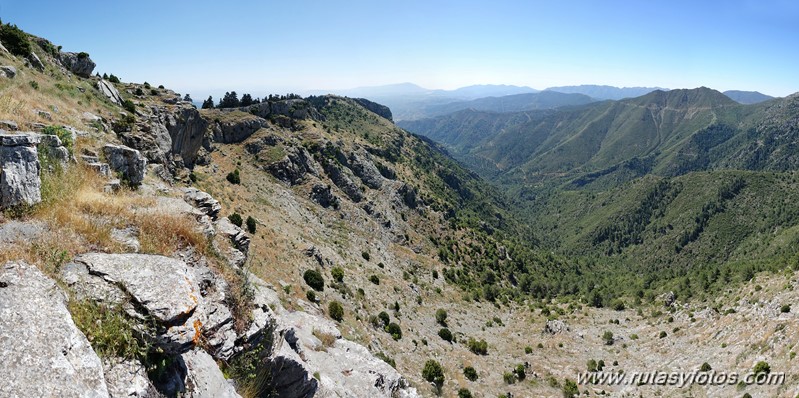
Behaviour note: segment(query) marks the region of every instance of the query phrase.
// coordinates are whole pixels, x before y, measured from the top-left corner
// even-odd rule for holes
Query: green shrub
[[[376,275],[371,275],[369,278],[370,282],[371,282],[376,285],[379,285],[380,283],[379,277]]]
[[[516,377],[519,381],[521,381],[525,380],[526,376],[525,367],[523,364],[518,364],[514,370]]]
[[[438,333],[439,337],[446,341],[451,343],[453,338],[453,336],[451,332],[448,328],[441,328]]]
[[[426,361],[422,371],[422,377],[427,381],[433,383],[439,390],[443,385],[445,379],[444,375],[444,371],[441,365],[436,361],[431,359]]]
[[[315,303],[317,299],[314,291],[313,290],[309,290],[306,292],[306,296],[309,301],[313,303]]]
[[[38,90],[40,86],[39,86],[38,82],[34,81],[35,80],[31,80],[30,79],[29,84],[34,90]]]
[[[473,338],[469,338],[468,343],[467,341],[467,346],[469,350],[476,354],[481,355],[487,355],[487,351],[488,345],[485,340],[476,340]]]
[[[663,331],[662,330],[659,334],[659,338],[666,338],[667,336],[667,332]]]
[[[713,369],[712,368],[707,362],[704,362],[700,367],[700,372],[708,372]]]
[[[140,87],[135,90],[135,95],[139,96],[143,96],[144,95],[144,91]]]
[[[3,44],[12,54],[23,57],[27,57],[32,51],[29,36],[15,25],[9,24],[0,25],[0,40]]]
[[[390,318],[388,314],[384,311],[382,311],[378,314],[378,318],[382,323],[382,327],[386,327],[390,322]]]
[[[364,251],[360,254],[362,254],[362,258],[367,261],[371,260],[370,259],[370,255],[369,252]]]
[[[401,328],[397,323],[391,322],[386,326],[385,331],[390,334],[395,341],[401,339],[402,337],[402,333]]]
[[[115,132],[119,133],[132,131],[135,122],[135,118],[133,115],[125,114],[118,117],[112,124],[112,128]]]
[[[468,388],[460,388],[457,394],[458,398],[472,398],[473,396]]]
[[[605,331],[602,337],[603,340],[606,345],[612,345],[614,341],[614,336],[612,332],[610,331]]]
[[[375,354],[375,358],[376,357],[382,360],[394,368],[396,368],[396,364],[394,359],[388,356],[384,353],[383,352],[379,352]]]
[[[109,82],[117,84],[121,83],[120,79],[116,76],[113,74],[111,74],[108,79]]]
[[[136,107],[134,103],[129,99],[127,99],[123,101],[122,106],[124,109],[133,114],[134,112],[135,114]]]
[[[564,398],[576,398],[579,394],[579,390],[577,385],[574,381],[570,379],[565,379],[563,386],[563,394]]]
[[[525,354],[531,354],[533,350],[534,349],[530,346],[526,346],[524,349]]]
[[[516,377],[514,373],[512,372],[504,372],[503,377],[504,382],[507,384],[514,384],[516,381]]]
[[[233,224],[239,227],[241,227],[243,223],[242,217],[237,213],[234,213],[228,216],[228,220]]]
[[[159,92],[155,89],[151,89],[150,91],[150,95],[153,96],[158,96],[159,94]]]
[[[475,382],[478,378],[478,374],[474,368],[470,366],[466,366],[463,370],[464,377],[470,381]]]
[[[256,231],[257,226],[256,221],[253,217],[249,216],[246,220],[246,225],[247,229],[250,234],[254,234]]]
[[[758,374],[764,373],[765,374],[769,374],[771,369],[770,370],[770,366],[767,362],[763,361],[759,361],[754,367],[753,369],[753,373]]]
[[[447,318],[447,314],[446,310],[442,309],[437,309],[435,316],[436,322],[445,327],[447,326],[446,320]]]
[[[791,310],[791,306],[788,304],[783,304],[780,309],[781,313],[789,313]]]
[[[78,59],[84,59],[89,58],[90,55],[86,52],[79,52],[77,55]]]
[[[593,359],[591,359],[587,361],[587,370],[590,372],[595,372],[599,369],[597,369],[598,365],[596,361]]]
[[[70,154],[73,153],[73,149],[74,145],[71,133],[65,128],[61,126],[52,126],[46,126],[43,130],[43,134],[53,135],[57,136],[60,140],[63,146],[68,150]]]
[[[232,172],[228,173],[226,177],[227,181],[233,184],[240,184],[241,180],[240,177],[240,173],[239,169],[236,169]]]
[[[121,308],[107,307],[91,300],[79,300],[71,299],[67,304],[73,320],[78,328],[87,336],[93,348],[100,357],[120,357],[128,359],[140,359],[147,351],[147,346],[136,337],[142,331],[137,329],[136,322],[128,317]]]
[[[340,267],[333,267],[331,271],[331,275],[333,279],[334,280],[338,282],[342,282],[344,277],[344,270]]]
[[[623,301],[619,300],[615,300],[612,305],[613,309],[617,311],[622,311],[625,309],[625,305]]]
[[[320,272],[310,269],[305,271],[303,275],[304,281],[313,289],[317,291],[324,291],[324,279]]]
[[[335,320],[339,322],[343,320],[344,311],[342,305],[337,301],[331,301],[328,307],[328,312],[330,317]]]

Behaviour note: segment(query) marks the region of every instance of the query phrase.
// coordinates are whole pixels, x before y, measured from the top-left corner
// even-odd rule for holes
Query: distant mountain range
[[[761,93],[756,91],[749,91],[729,90],[724,92],[725,95],[735,101],[742,104],[753,104],[762,102],[774,99],[774,97],[767,95]]]
[[[668,91],[668,89],[657,87],[626,87],[622,88],[604,85],[581,85],[577,86],[570,86],[550,87],[545,90],[563,93],[572,93],[583,94],[596,99],[604,100],[608,99],[613,100],[620,100],[620,99],[637,97],[644,95],[656,90]]]

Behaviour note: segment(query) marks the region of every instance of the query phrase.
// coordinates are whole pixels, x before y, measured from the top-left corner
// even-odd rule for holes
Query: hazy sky
[[[0,18],[73,51],[87,51],[98,65],[96,71],[114,73],[124,80],[162,84],[198,99],[212,93],[216,99],[223,91],[251,92],[255,97],[271,92],[302,92],[312,89],[337,89],[405,82],[413,82],[425,87],[449,89],[474,84],[515,84],[541,89],[551,86],[585,84],[687,88],[706,86],[721,90],[755,90],[780,97],[799,90],[799,1],[704,1],[646,0],[624,1],[497,1],[437,0],[365,1],[218,1],[143,0],[119,1],[70,1],[0,0]]]

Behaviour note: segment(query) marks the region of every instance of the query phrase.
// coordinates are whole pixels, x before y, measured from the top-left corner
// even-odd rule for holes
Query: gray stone
[[[378,189],[382,187],[383,182],[383,178],[379,171],[372,161],[364,154],[359,155],[355,153],[352,153],[349,158],[350,167],[354,174],[360,178],[367,187],[374,189]]]
[[[66,297],[56,284],[31,264],[8,262],[0,268],[0,367],[3,371],[3,381],[0,385],[0,397],[109,397],[101,362],[86,338],[75,325],[66,306]]]
[[[663,295],[663,300],[665,308],[666,307],[671,307],[676,301],[676,296],[674,292],[673,291],[669,291],[669,292]]]
[[[119,359],[110,359],[103,361],[104,372],[109,394],[111,398],[154,398],[160,396],[148,378],[146,370],[143,365],[135,361]]]
[[[31,52],[28,57],[27,60],[30,62],[31,66],[40,71],[44,71],[45,66],[44,65],[40,58],[37,56],[35,52]]]
[[[194,188],[187,188],[183,197],[185,201],[198,209],[213,220],[217,220],[219,214],[222,208],[219,202],[212,197],[207,193]]]
[[[242,252],[245,256],[248,254],[250,239],[244,231],[243,229],[233,224],[225,217],[222,217],[216,223],[216,228],[218,233],[230,239],[231,242],[236,249]]]
[[[52,160],[60,163],[66,166],[70,158],[69,150],[63,146],[61,141],[57,135],[44,134],[40,136],[40,143],[38,146],[39,153]]]
[[[50,112],[39,109],[34,109],[33,111],[36,115],[45,119],[49,121],[52,120],[52,115]]]
[[[12,66],[0,66],[0,77],[4,77],[7,78],[12,79],[16,76],[17,72],[16,68]]]
[[[137,150],[124,146],[118,145],[106,144],[103,148],[103,152],[112,170],[121,173],[123,179],[127,180],[130,185],[135,186],[140,185],[144,178],[146,170],[147,159]]]
[[[96,65],[87,54],[83,53],[63,52],[59,52],[59,60],[63,66],[76,75],[86,78],[90,77]]]
[[[340,189],[354,202],[360,202],[363,198],[363,194],[358,186],[352,180],[344,168],[331,161],[326,161],[323,166],[325,171],[336,186]]]
[[[543,332],[549,334],[553,334],[551,335],[567,332],[569,331],[569,328],[565,322],[561,320],[548,320],[545,325]]]
[[[119,92],[114,85],[115,84],[102,79],[97,82],[97,87],[99,91],[117,105],[121,105],[123,102]]]
[[[31,205],[41,202],[40,164],[36,146],[40,141],[40,136],[30,134],[18,135],[0,134],[0,209],[22,204]]]
[[[94,162],[90,163],[86,163],[89,168],[94,170],[99,174],[106,177],[110,177],[111,175],[110,167],[107,163],[97,162]]]
[[[16,131],[19,129],[17,123],[9,120],[0,120],[0,129],[4,129],[10,131]]]
[[[187,397],[198,398],[240,398],[240,396],[226,379],[211,356],[199,349],[195,349],[181,355],[187,369],[186,385]]]
[[[0,244],[7,245],[26,242],[35,242],[43,233],[47,231],[47,226],[45,223],[38,221],[28,221],[10,220],[0,225]]]
[[[318,170],[312,157],[304,147],[286,147],[284,151],[288,152],[284,158],[276,162],[267,165],[263,168],[274,176],[274,177],[291,185],[300,184],[308,173],[315,175],[319,174]]]
[[[317,183],[312,187],[310,197],[313,201],[326,208],[332,206],[337,207],[339,201],[337,197],[333,194],[330,186],[328,185]]]
[[[247,115],[233,121],[219,122],[215,123],[212,128],[214,142],[227,144],[230,143],[240,143],[260,129],[267,125],[267,121],[259,117]]]
[[[134,227],[120,228],[113,228],[111,231],[111,238],[117,242],[125,246],[129,250],[133,252],[139,252],[140,248],[140,243],[137,236],[138,232]]]

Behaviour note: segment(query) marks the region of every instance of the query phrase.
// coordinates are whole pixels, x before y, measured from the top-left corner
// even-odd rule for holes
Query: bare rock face
[[[390,121],[393,121],[392,117],[392,113],[389,107],[363,98],[353,98],[354,101],[368,110]]]
[[[154,113],[156,120],[167,130],[170,141],[169,151],[174,154],[180,155],[184,163],[190,167],[197,161],[198,154],[203,144],[204,137],[208,124],[201,116],[195,107],[189,104],[185,104],[171,111],[164,108],[157,108]]]
[[[187,369],[186,388],[189,392],[185,397],[198,398],[210,397],[221,398],[240,398],[231,384],[225,378],[212,357],[200,349],[195,349],[182,355],[183,360]]]
[[[544,333],[553,335],[563,333],[569,331],[569,328],[565,322],[561,320],[548,320],[544,328]]]
[[[338,198],[333,194],[330,186],[328,185],[317,183],[312,187],[310,197],[313,201],[326,208],[332,206],[336,207],[338,204]]]
[[[7,78],[12,79],[16,76],[17,72],[16,68],[12,66],[0,66],[0,77],[4,77]]]
[[[35,52],[31,52],[27,58],[27,60],[30,64],[30,66],[40,71],[44,71],[45,67],[43,63],[39,57],[37,56]]]
[[[122,105],[122,99],[119,92],[116,88],[111,82],[102,79],[97,82],[97,87],[100,92],[107,97],[114,103],[118,105]]]
[[[145,398],[156,397],[160,395],[147,377],[147,372],[143,365],[135,361],[129,360],[112,359],[104,361],[104,373],[110,398]]]
[[[234,121],[226,122],[216,122],[212,128],[214,142],[228,144],[241,142],[263,127],[267,125],[267,121],[259,117],[248,116]]]
[[[219,214],[222,208],[219,202],[207,193],[194,188],[186,188],[184,195],[184,199],[185,201],[198,209],[213,220],[217,220]]]
[[[31,205],[41,202],[40,164],[36,145],[40,143],[41,139],[39,135],[29,134],[12,135],[8,134],[0,134],[0,209],[22,204]]]
[[[274,177],[291,185],[295,185],[301,183],[307,174],[319,175],[312,157],[305,148],[287,147],[286,150],[287,154],[284,158],[276,162],[267,165],[263,168],[274,176]]]
[[[102,148],[111,169],[122,174],[122,178],[128,181],[132,186],[136,186],[140,185],[144,178],[146,170],[147,159],[137,150],[125,146],[108,144]]]
[[[62,143],[58,136],[45,134],[40,136],[41,143],[38,146],[38,151],[49,159],[60,163],[65,166],[68,164],[70,157],[69,151]]]
[[[86,78],[90,77],[96,65],[86,53],[60,52],[59,55],[59,60],[63,66],[76,75]]]
[[[358,186],[353,181],[348,170],[331,161],[327,161],[322,165],[325,171],[336,186],[340,189],[354,202],[360,202],[363,198],[363,194]]]
[[[354,174],[360,178],[367,187],[374,189],[380,189],[383,184],[383,177],[380,172],[371,160],[364,154],[351,153],[349,157],[349,165]]]
[[[3,381],[0,385],[0,396],[73,397],[109,397],[101,362],[84,335],[76,327],[66,306],[66,298],[56,284],[33,266],[23,263],[8,262],[0,268],[0,367],[3,371]]]

